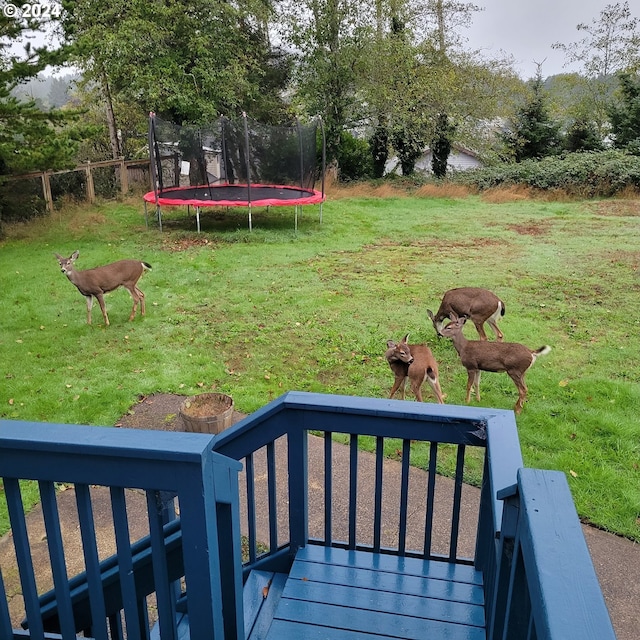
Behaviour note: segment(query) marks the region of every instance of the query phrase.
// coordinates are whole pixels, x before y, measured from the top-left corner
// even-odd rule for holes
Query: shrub
[[[561,156],[544,158],[540,160],[528,160],[518,163],[507,163],[488,168],[481,168],[458,173],[451,179],[456,182],[482,190],[519,185],[541,190],[562,190],[568,194],[583,197],[609,197],[630,189],[640,189],[640,158],[620,150],[608,150],[601,152],[590,152],[572,153]]]
[[[366,140],[359,139],[347,132],[342,132],[338,159],[339,169],[339,177],[341,181],[352,181],[374,177],[373,160],[369,144]]]

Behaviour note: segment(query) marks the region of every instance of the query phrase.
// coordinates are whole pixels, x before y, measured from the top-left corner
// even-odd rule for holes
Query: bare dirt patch
[[[618,199],[614,200],[604,200],[593,203],[589,206],[597,215],[619,217],[635,217],[640,216],[640,200],[633,200]]]
[[[547,235],[550,231],[551,225],[549,221],[536,221],[532,220],[527,222],[507,225],[507,228],[521,235],[536,236],[540,236]]]
[[[172,252],[177,252],[186,251],[195,247],[212,246],[216,243],[207,238],[196,237],[190,238],[186,237],[184,238],[168,238],[163,240],[163,249]]]

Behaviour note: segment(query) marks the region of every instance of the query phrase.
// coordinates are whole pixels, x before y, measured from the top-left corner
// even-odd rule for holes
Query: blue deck
[[[321,638],[330,640],[396,638],[609,640],[615,637],[563,473],[523,468],[513,413],[508,411],[290,392],[215,438],[202,435],[0,421],[0,472],[12,527],[16,568],[3,564],[0,574],[0,638],[75,638],[77,632],[101,640],[143,640]],[[30,533],[22,504],[21,485],[25,480],[38,482],[51,577],[44,581],[34,574],[32,554],[43,544]],[[75,526],[61,521],[57,484],[71,485],[75,499]],[[482,472],[479,507],[470,510],[465,503],[465,477]],[[74,576],[68,573],[70,536],[75,532],[83,569]],[[110,514],[97,514],[92,492],[101,486],[110,496]],[[427,469],[418,473],[412,464],[418,447],[427,453]],[[114,548],[106,553],[98,543],[97,529],[109,532]],[[398,477],[391,483],[386,455],[397,457]],[[443,479],[436,471],[442,463],[452,468],[452,478]],[[143,534],[132,534],[132,524],[143,515]]]

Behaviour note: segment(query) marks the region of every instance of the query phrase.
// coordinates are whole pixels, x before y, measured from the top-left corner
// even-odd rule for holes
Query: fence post
[[[41,175],[43,194],[45,201],[46,209],[49,214],[53,213],[53,201],[50,182],[50,171],[44,171]]]
[[[123,196],[126,196],[129,190],[128,179],[128,170],[123,155],[120,159],[120,173],[121,191]]]
[[[95,201],[95,192],[92,174],[91,169],[91,162],[88,160],[85,169],[87,184],[87,198],[90,204],[93,204]]]

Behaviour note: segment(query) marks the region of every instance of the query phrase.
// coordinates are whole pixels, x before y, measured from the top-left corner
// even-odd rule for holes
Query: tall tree
[[[581,70],[581,75],[573,78],[572,83],[584,87],[570,107],[570,115],[573,120],[586,122],[590,128],[595,128],[603,140],[609,132],[608,107],[616,87],[615,74],[640,68],[640,18],[632,16],[629,3],[625,1],[607,5],[589,24],[581,23],[575,28],[585,36],[573,43],[555,43],[552,47],[565,53],[565,65],[576,64]]]
[[[31,47],[29,41],[22,36],[41,30],[43,22],[8,18],[3,15],[0,19],[0,175],[38,170],[62,168],[74,165],[75,135],[72,131],[64,131],[60,128],[75,115],[57,110],[42,111],[33,100],[19,100],[14,93],[14,89],[27,80],[33,78],[49,65],[61,64],[67,52],[63,49],[51,50],[44,47]],[[26,42],[22,51],[21,44]]]
[[[179,3],[165,0],[63,0],[64,11],[61,26],[63,36],[74,45],[75,61],[83,70],[86,77],[100,87],[110,127],[112,147],[116,153],[116,118],[113,106],[116,102],[137,104],[142,114],[152,111],[179,124],[209,122],[221,114],[235,116],[246,110],[252,117],[266,121],[281,120],[287,109],[279,96],[289,73],[285,55],[272,49],[264,29],[265,16],[270,6],[261,0],[242,0],[232,3],[215,0],[188,0]]]
[[[535,79],[531,81],[529,99],[517,112],[511,123],[511,130],[504,135],[504,141],[516,162],[528,159],[537,159],[558,153],[561,149],[562,142],[559,123],[553,120],[550,115],[539,65]]]
[[[609,112],[611,120],[613,137],[615,146],[627,150],[635,155],[640,155],[640,74],[622,73],[619,75],[620,85],[620,100],[611,106]]]
[[[606,5],[597,18],[593,19],[590,24],[581,23],[576,26],[577,30],[586,34],[579,41],[567,44],[558,42],[552,47],[565,52],[566,64],[578,63],[587,77],[611,76],[619,71],[636,68],[640,65],[640,18],[632,16],[628,1]]]
[[[281,37],[291,44],[297,55],[296,75],[297,99],[308,113],[321,116],[325,122],[327,160],[337,168],[342,130],[352,126],[357,119],[357,103],[356,96],[357,70],[364,46],[370,39],[374,10],[369,1],[347,0],[286,0],[281,4],[279,20]]]

